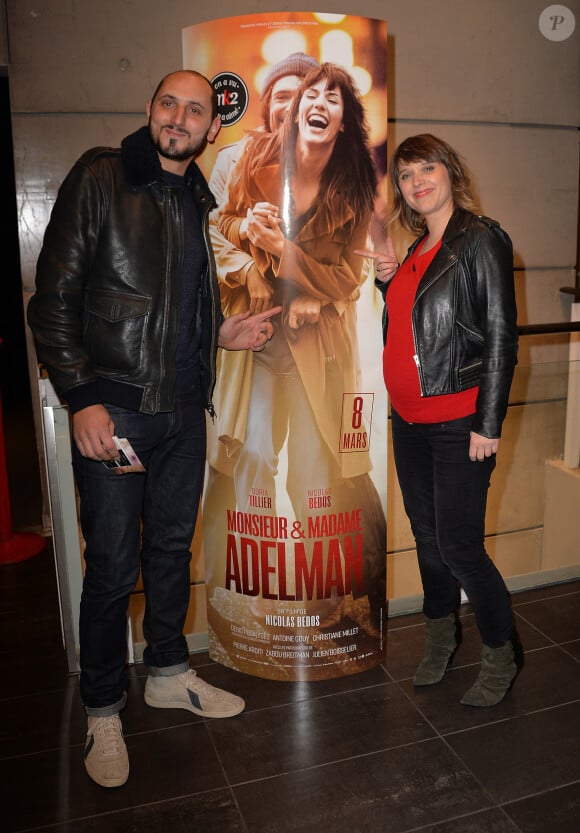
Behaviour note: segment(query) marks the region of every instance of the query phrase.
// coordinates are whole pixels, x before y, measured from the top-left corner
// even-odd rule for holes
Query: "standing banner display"
[[[341,14],[281,12],[246,15],[197,24],[183,30],[184,68],[202,71],[217,90],[222,130],[198,161],[219,204],[210,224],[224,314],[282,307],[273,319],[275,334],[262,352],[219,350],[214,419],[208,419],[208,461],[202,513],[210,658],[254,676],[284,680],[318,680],[360,672],[379,665],[384,655],[383,628],[385,611],[387,402],[382,375],[381,302],[368,252],[384,246],[383,200],[386,178],[387,91],[387,33],[385,21]]]

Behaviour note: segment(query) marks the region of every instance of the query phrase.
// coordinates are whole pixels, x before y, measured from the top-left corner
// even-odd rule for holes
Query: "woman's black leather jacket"
[[[145,127],[127,137],[120,148],[92,148],[79,159],[61,185],[45,235],[37,267],[36,290],[28,305],[28,320],[34,335],[38,358],[47,369],[56,391],[68,401],[73,411],[104,401],[150,414],[174,409],[175,361],[184,246],[182,190],[166,186],[155,148]],[[214,257],[209,243],[208,216],[216,203],[198,166],[192,161],[184,179],[195,196],[201,220],[209,264],[202,277],[197,309],[202,337],[201,356],[202,383],[208,409],[211,414],[219,327],[222,320]]]
[[[421,392],[426,397],[459,392],[478,385],[479,389],[472,430],[489,438],[499,438],[507,409],[510,388],[517,359],[518,344],[517,317],[513,273],[513,253],[511,240],[495,221],[456,207],[443,235],[442,243],[418,286],[412,313],[412,325]],[[388,324],[388,312],[386,304],[383,316],[383,335],[385,342]],[[384,298],[389,284],[375,280]],[[426,231],[409,248],[407,258],[425,236]]]

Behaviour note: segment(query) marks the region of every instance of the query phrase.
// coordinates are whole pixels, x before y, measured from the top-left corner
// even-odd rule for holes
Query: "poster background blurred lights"
[[[208,178],[219,148],[240,140],[247,130],[260,124],[260,96],[264,79],[271,66],[290,53],[300,51],[313,56],[320,62],[331,61],[346,67],[354,78],[363,99],[373,143],[376,147],[386,141],[387,131],[386,103],[387,99],[387,38],[385,21],[375,19],[339,14],[312,12],[277,12],[263,15],[244,15],[193,25],[182,30],[183,67],[199,70],[210,79],[219,71],[243,66],[249,94],[248,109],[242,120],[234,124],[223,126],[216,143],[208,148],[198,162]],[[232,24],[240,30],[240,36],[232,36]],[[264,22],[256,22],[259,16]]]

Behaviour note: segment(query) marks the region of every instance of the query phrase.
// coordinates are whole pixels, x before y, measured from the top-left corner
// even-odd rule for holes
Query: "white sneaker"
[[[117,787],[122,785],[127,781],[129,773],[129,762],[127,750],[123,735],[121,720],[118,715],[104,717],[88,716],[88,729],[84,755],[85,766],[88,774],[97,784],[106,787]]]
[[[225,718],[234,716],[242,712],[246,705],[242,698],[207,683],[197,676],[196,671],[191,669],[186,672],[170,676],[148,676],[145,687],[144,699],[148,705],[157,708],[183,708],[203,717]]]

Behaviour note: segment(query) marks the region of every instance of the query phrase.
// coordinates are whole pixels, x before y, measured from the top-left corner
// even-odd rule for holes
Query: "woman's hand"
[[[384,283],[388,281],[393,277],[400,265],[397,259],[391,239],[387,238],[385,247],[385,251],[373,251],[365,249],[359,249],[355,250],[355,254],[373,259],[376,276],[380,281]]]
[[[321,301],[309,295],[299,295],[292,300],[289,306],[287,318],[289,329],[298,329],[305,324],[316,324],[320,316]]]
[[[255,222],[261,222],[266,225],[272,219],[278,218],[279,214],[279,210],[276,205],[266,202],[259,202],[254,205],[253,209],[247,209],[246,217],[241,222],[239,231],[240,237],[243,241],[248,238],[248,227]]]
[[[248,209],[244,224],[245,233],[249,241],[255,246],[279,258],[282,252],[284,237],[280,227],[281,223],[277,206],[265,202],[256,204],[253,209]]]
[[[254,206],[250,213],[252,214],[254,218],[266,224],[271,219],[278,220],[279,214],[279,210],[278,206],[267,202],[257,202]]]
[[[483,461],[486,457],[490,457],[497,452],[499,444],[499,438],[488,438],[476,433],[472,431],[470,435],[469,457],[471,461]]]
[[[220,328],[218,343],[220,347],[230,350],[237,350],[250,349],[254,351],[261,351],[272,337],[274,330],[270,318],[282,311],[282,306],[278,306],[252,316],[249,311],[236,314],[225,319]]]

